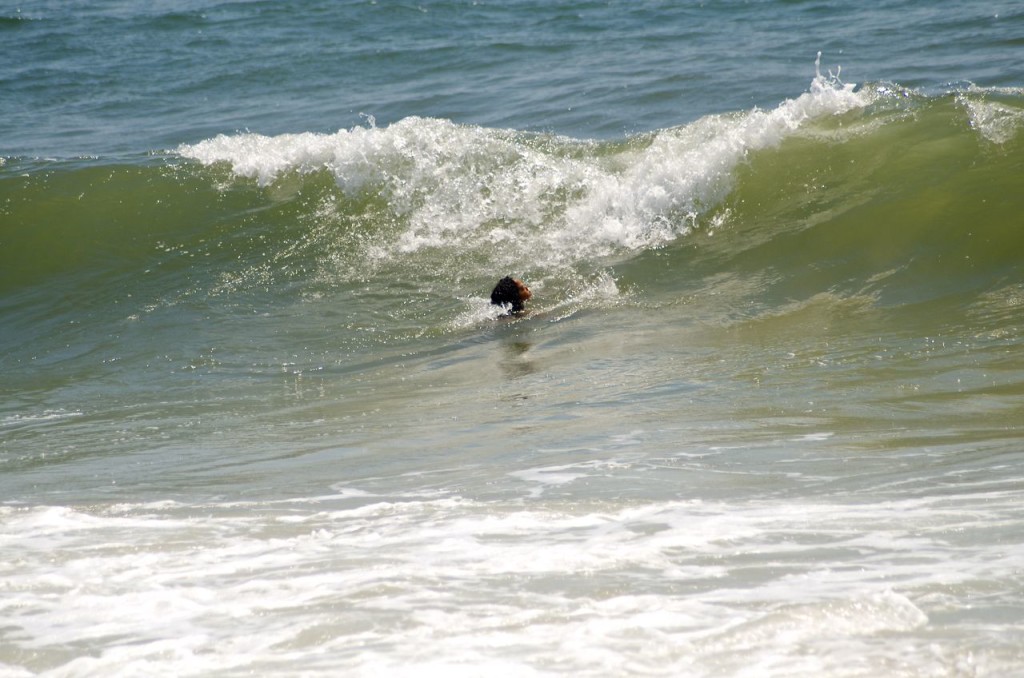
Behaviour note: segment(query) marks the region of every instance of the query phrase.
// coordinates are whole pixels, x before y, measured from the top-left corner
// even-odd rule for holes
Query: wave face
[[[855,88],[818,76],[807,93],[767,110],[709,116],[690,124],[608,143],[455,124],[446,120],[407,118],[386,128],[362,127],[331,134],[233,135],[182,146],[169,159],[139,165],[7,162],[0,185],[10,227],[0,281],[8,293],[91,288],[87,304],[110,304],[130,290],[148,300],[135,313],[188,299],[230,304],[240,294],[256,295],[270,307],[342,293],[364,284],[373,290],[372,304],[419,305],[435,327],[444,327],[482,298],[491,279],[509,272],[527,277],[545,293],[537,298],[542,309],[591,294],[590,304],[603,304],[625,286],[646,295],[648,276],[684,290],[709,276],[728,274],[761,277],[766,305],[826,292],[867,295],[887,305],[949,297],[1019,280],[1018,234],[1022,100],[1020,91],[971,89],[933,98],[882,84]],[[387,335],[389,322],[374,328]]]

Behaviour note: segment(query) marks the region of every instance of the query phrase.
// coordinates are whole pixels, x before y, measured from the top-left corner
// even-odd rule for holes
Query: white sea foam
[[[562,266],[612,253],[661,245],[685,234],[730,193],[735,169],[754,151],[774,147],[815,120],[868,105],[876,95],[818,74],[807,92],[770,110],[709,116],[687,125],[638,136],[619,146],[455,124],[444,120],[409,117],[385,128],[357,128],[332,134],[286,134],[274,137],[251,134],[224,136],[177,148],[180,155],[207,164],[228,163],[234,173],[270,186],[285,175],[328,171],[343,190],[354,194],[367,190],[385,193],[389,207],[405,225],[396,238],[376,253],[379,258],[402,256],[435,247],[484,252],[496,263],[529,261],[541,266]]]
[[[1024,549],[985,531],[1020,514],[1014,493],[865,504],[673,501],[611,504],[483,502],[452,497],[425,501],[396,496],[385,502],[352,487],[343,497],[317,499],[316,504],[188,505],[167,502],[78,510],[62,507],[0,508],[0,574],[5,635],[0,661],[9,671],[69,675],[177,675],[251,671],[264,675],[418,675],[436,669],[469,675],[484,671],[505,675],[620,675],[632,673],[705,676],[882,675],[903,664],[924,675],[950,673],[956,666],[980,664],[996,674],[1019,659],[1016,636],[999,637],[986,631],[980,646],[970,626],[957,623],[957,608],[975,595],[1002,597],[1005,605],[1021,605],[1020,592],[1012,589]],[[586,463],[524,471],[527,482],[582,482],[600,467]]]
[[[1001,145],[1013,140],[1024,126],[1024,109],[991,99],[993,95],[1007,94],[1019,97],[1021,93],[1020,89],[995,88],[989,89],[973,87],[957,95],[957,100],[966,112],[970,126],[984,139],[992,144]]]
[[[7,429],[14,429],[27,428],[39,423],[48,422],[82,416],[82,412],[77,410],[51,409],[37,413],[27,414],[18,414],[8,415],[0,420],[0,430]]]
[[[650,144],[628,161],[624,172],[602,174],[593,181],[586,199],[570,208],[565,228],[553,239],[579,245],[595,233],[597,242],[615,243],[634,249],[662,244],[686,233],[700,214],[721,202],[731,190],[734,170],[752,152],[776,146],[811,120],[828,115],[836,115],[867,105],[872,99],[871,94],[854,92],[854,87],[818,75],[812,83],[810,91],[769,111],[755,110],[742,114],[710,116],[685,126],[659,132]]]

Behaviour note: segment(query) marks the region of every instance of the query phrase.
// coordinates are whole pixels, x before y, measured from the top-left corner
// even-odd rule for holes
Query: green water
[[[691,126],[608,145],[424,123],[436,145],[409,150],[387,130],[362,130],[347,137],[369,139],[381,163],[354,181],[352,164],[295,165],[261,182],[169,156],[134,165],[8,162],[0,184],[6,235],[3,256],[5,397],[9,417],[25,411],[89,413],[107,433],[84,445],[73,420],[61,453],[23,441],[9,443],[29,463],[43,465],[95,454],[137,445],[192,444],[191,419],[210,421],[229,439],[268,422],[372,415],[372,430],[386,429],[447,388],[451,393],[427,408],[428,417],[469,419],[468,436],[484,436],[491,405],[479,408],[478,394],[537,370],[527,357],[550,345],[543,368],[579,385],[563,396],[552,386],[551,416],[576,418],[592,361],[604,379],[621,384],[605,396],[627,421],[653,391],[670,400],[693,389],[715,393],[716,404],[696,417],[730,428],[776,417],[826,416],[829,426],[868,436],[867,446],[888,445],[925,421],[958,439],[1015,437],[1021,382],[1020,348],[1022,164],[1019,136],[1002,141],[991,128],[979,130],[966,104],[997,106],[1010,121],[1020,120],[1016,99],[978,94],[930,98],[883,97],[870,106],[827,118],[776,143],[747,150],[735,167],[715,167],[694,196],[673,197],[653,219],[643,204],[603,206],[605,223],[575,224],[596,188],[634,173],[687,172],[661,149],[685,147],[706,132]],[[487,319],[486,290],[514,259],[537,293],[531,318],[506,329]],[[756,124],[752,117],[722,117],[712,132],[723,137]],[[473,200],[485,205],[471,215],[461,211]],[[445,426],[432,444],[445,449]],[[500,151],[481,155],[473,141]],[[341,428],[307,434],[332,438]],[[331,144],[328,136],[295,142]],[[433,383],[434,365],[446,381]]]
[[[329,673],[339,665],[368,675],[400,666],[423,668],[423,646],[468,666],[647,674],[699,664],[699,675],[741,674],[738,654],[812,674],[875,675],[908,664],[908,675],[941,675],[963,665],[996,675],[1019,665],[1021,474],[1024,155],[1020,94],[1000,89],[933,95],[818,78],[810,91],[771,109],[722,114],[609,142],[494,129],[423,117],[322,135],[227,135],[128,161],[7,159],[0,168],[0,480],[15,640],[0,649],[0,665],[70,673],[162,666],[216,672],[249,665],[264,671]],[[502,320],[487,298],[494,281],[509,273],[525,278],[534,293],[528,317]],[[96,636],[65,620],[95,614],[97,604],[111,610]],[[270,649],[232,650],[242,631]],[[158,648],[169,628],[172,658]]]

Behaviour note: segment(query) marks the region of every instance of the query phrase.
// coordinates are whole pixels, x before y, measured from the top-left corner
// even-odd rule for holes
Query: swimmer
[[[520,316],[525,314],[525,302],[533,296],[530,289],[520,280],[507,276],[499,281],[491,293],[491,304],[504,307],[511,303],[511,308],[507,313],[511,316]]]

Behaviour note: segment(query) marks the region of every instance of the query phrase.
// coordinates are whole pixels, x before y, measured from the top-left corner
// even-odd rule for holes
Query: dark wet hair
[[[491,304],[503,306],[507,304],[511,304],[511,311],[515,313],[523,311],[525,307],[521,297],[520,287],[512,277],[507,276],[499,280],[491,294]]]

